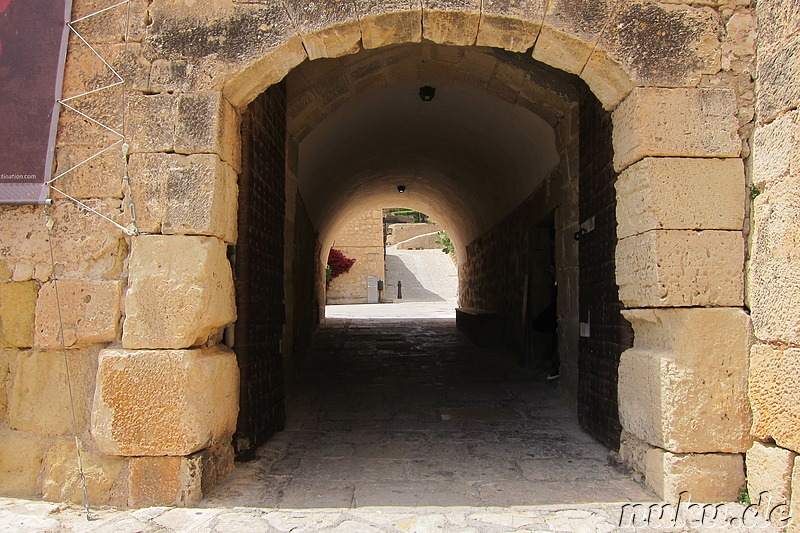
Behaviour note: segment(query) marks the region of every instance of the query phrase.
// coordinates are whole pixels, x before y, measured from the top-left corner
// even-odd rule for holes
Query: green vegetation
[[[435,242],[443,247],[442,251],[447,254],[451,254],[455,252],[454,246],[451,240],[447,234],[443,229],[438,232],[438,238]]]

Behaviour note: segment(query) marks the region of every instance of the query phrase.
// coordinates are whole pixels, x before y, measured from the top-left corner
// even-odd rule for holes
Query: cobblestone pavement
[[[217,532],[302,532],[306,531],[375,532],[486,532],[735,531],[770,530],[759,526],[752,510],[732,503],[721,508],[715,517],[707,513],[702,528],[687,523],[687,519],[699,520],[698,509],[684,506],[675,522],[673,508],[664,513],[647,513],[648,505],[664,505],[629,476],[608,465],[608,450],[579,428],[572,410],[559,399],[557,388],[535,372],[520,370],[506,352],[476,348],[456,331],[452,320],[412,321],[329,319],[317,335],[289,404],[287,428],[259,449],[256,460],[237,464],[235,472],[195,509],[150,508],[132,511],[98,510],[89,522],[79,508],[0,498],[0,531]]]

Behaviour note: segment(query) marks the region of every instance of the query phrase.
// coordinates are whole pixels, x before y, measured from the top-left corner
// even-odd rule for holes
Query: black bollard
[[[402,299],[402,282],[398,280],[397,287],[398,291],[397,292],[397,297],[398,299]]]

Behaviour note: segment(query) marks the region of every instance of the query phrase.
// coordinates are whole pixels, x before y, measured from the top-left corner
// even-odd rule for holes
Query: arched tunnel
[[[558,346],[561,368],[560,384],[549,392],[561,396],[584,428],[608,448],[618,449],[620,434],[616,394],[617,369],[620,353],[633,344],[630,326],[621,315],[614,274],[615,200],[611,142],[611,118],[579,78],[548,67],[524,55],[490,49],[453,47],[423,43],[392,46],[337,58],[304,62],[251,103],[243,118],[243,170],[239,184],[239,240],[231,254],[235,275],[238,317],[229,341],[238,356],[241,375],[240,415],[234,446],[242,460],[257,456],[257,447],[286,426],[285,401],[307,372],[301,360],[324,313],[324,263],[333,240],[344,225],[365,210],[400,205],[424,212],[448,228],[459,257],[459,307],[493,319],[489,333],[503,349],[517,354],[522,366],[529,364],[535,338],[530,325],[554,297],[553,284],[557,284]],[[434,87],[433,99],[421,98],[420,87]],[[404,334],[436,335],[412,328]]]

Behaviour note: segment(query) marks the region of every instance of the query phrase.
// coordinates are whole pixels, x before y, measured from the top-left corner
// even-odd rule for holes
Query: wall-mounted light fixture
[[[406,186],[402,185],[398,185],[397,188],[398,192],[402,194],[403,193],[405,192],[406,188]]]
[[[420,97],[424,102],[428,102],[432,101],[435,95],[435,88],[431,86],[424,86],[420,88],[419,93]]]

